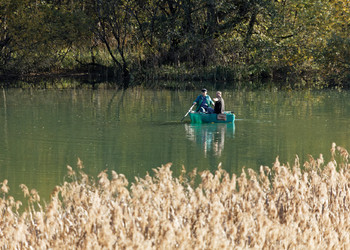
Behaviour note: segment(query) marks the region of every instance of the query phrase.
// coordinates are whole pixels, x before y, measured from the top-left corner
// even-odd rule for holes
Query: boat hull
[[[232,112],[226,112],[222,114],[210,114],[198,112],[193,112],[193,111],[189,113],[190,118],[192,123],[230,123],[234,122],[235,116]]]

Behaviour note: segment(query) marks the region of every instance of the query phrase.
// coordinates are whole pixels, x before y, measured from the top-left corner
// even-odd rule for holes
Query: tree
[[[94,7],[96,12],[97,24],[95,31],[100,40],[104,43],[113,61],[122,73],[122,79],[125,87],[128,86],[130,79],[130,74],[129,63],[127,57],[127,51],[129,43],[133,36],[133,25],[131,17],[132,0],[94,0]]]
[[[0,63],[9,71],[16,71],[20,73],[25,73],[43,71],[50,71],[54,68],[57,68],[69,51],[80,42],[88,39],[88,21],[85,15],[78,7],[61,3],[58,5],[48,2],[40,1],[19,0],[15,1],[2,1],[0,5],[0,10],[1,14],[0,21],[1,26],[0,35],[1,56]]]
[[[347,0],[330,1],[328,11],[330,19],[328,25],[325,27],[328,35],[323,38],[325,45],[318,52],[318,56],[316,59],[321,69],[321,73],[326,80],[332,85],[342,85],[350,88],[350,38],[349,40],[350,32],[350,4]]]
[[[10,35],[11,29],[11,23],[13,19],[14,13],[18,6],[11,1],[1,1],[0,4],[0,73],[4,74],[6,70],[6,68],[11,59],[11,56],[13,52],[13,50],[11,47],[11,33]]]

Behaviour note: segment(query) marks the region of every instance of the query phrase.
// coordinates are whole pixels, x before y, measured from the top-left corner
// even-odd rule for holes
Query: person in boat
[[[225,107],[224,103],[224,99],[222,97],[222,93],[221,91],[217,91],[216,94],[216,98],[213,98],[214,102],[215,102],[214,109],[214,113],[219,114],[225,113],[224,112]]]
[[[214,113],[214,109],[209,106],[212,105],[214,106],[214,102],[213,101],[209,95],[207,95],[207,89],[203,88],[201,91],[201,94],[197,97],[193,103],[195,106],[195,104],[197,105],[196,110],[196,112],[200,112],[207,113],[211,114]]]

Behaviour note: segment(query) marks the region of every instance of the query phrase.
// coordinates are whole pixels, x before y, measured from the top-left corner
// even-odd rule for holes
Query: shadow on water
[[[190,124],[192,122],[188,121],[181,121],[183,122],[179,121],[169,121],[165,122],[162,122],[158,124],[162,126],[178,125]]]
[[[189,124],[185,124],[186,135],[189,140],[194,142],[202,148],[205,158],[209,152],[212,152],[214,156],[220,157],[224,149],[225,139],[229,138],[233,138],[235,133],[235,124],[233,123],[222,124],[218,123],[210,124]]]

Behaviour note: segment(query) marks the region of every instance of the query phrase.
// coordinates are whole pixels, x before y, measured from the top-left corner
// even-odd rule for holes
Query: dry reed
[[[21,185],[23,191],[28,200],[29,205],[24,213],[17,212],[21,203],[7,196],[8,184],[6,180],[1,183],[0,216],[0,249],[103,249],[239,249],[313,249],[350,248],[350,166],[348,162],[348,153],[345,149],[334,144],[331,149],[332,155],[331,161],[325,165],[322,154],[317,160],[310,156],[308,161],[301,167],[297,156],[293,167],[279,164],[278,157],[272,168],[262,166],[259,172],[244,169],[239,177],[229,174],[219,166],[215,174],[208,171],[200,173],[201,182],[195,187],[193,182],[197,175],[196,171],[187,174],[184,169],[178,178],[173,177],[170,163],[154,170],[154,176],[147,175],[143,178],[137,178],[130,186],[125,176],[112,171],[109,177],[106,171],[100,173],[96,182],[82,171],[82,163],[79,159],[77,172],[68,166],[68,173],[70,180],[54,189],[49,203],[42,207],[39,202],[40,198],[37,192]]]

